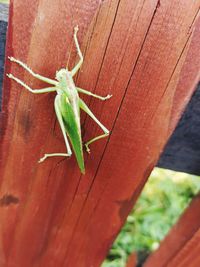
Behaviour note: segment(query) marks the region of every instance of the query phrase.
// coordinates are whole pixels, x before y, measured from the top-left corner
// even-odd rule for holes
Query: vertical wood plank
[[[70,181],[66,172],[66,161],[59,164],[60,160],[39,165],[37,162],[44,152],[57,149],[61,151],[64,149],[63,142],[59,128],[54,131],[55,119],[53,107],[53,95],[49,94],[37,97],[30,94],[6,78],[4,83],[3,116],[2,122],[3,126],[1,148],[1,199],[5,200],[1,210],[1,237],[5,264],[9,266],[32,266],[44,247],[49,231],[54,229],[50,227],[54,210],[61,199],[57,198],[60,194],[62,187],[67,188]],[[17,0],[10,3],[10,16],[8,34],[7,55],[13,55],[25,62],[34,70],[46,76],[54,77],[57,70],[66,64],[70,50],[74,25],[79,25],[80,29],[79,37],[80,42],[97,9],[100,2],[96,1],[25,1]],[[31,77],[17,66],[8,62],[6,72],[12,72],[34,88],[40,88],[46,86]]]
[[[183,5],[181,11],[177,19],[176,3],[163,2],[153,17],[153,22],[150,28],[139,56],[132,78],[129,82],[125,97],[118,116],[109,142],[99,169],[86,200],[73,235],[67,255],[66,266],[74,263],[72,248],[75,247],[79,250],[78,259],[82,262],[99,264],[97,256],[99,256],[108,249],[110,243],[118,232],[132,206],[139,191],[151,170],[168,136],[168,130],[175,87],[170,84],[171,79],[178,79],[180,72],[180,67],[184,58],[189,40],[188,28],[186,26],[184,37],[178,34],[183,31],[185,16],[192,18]],[[98,250],[98,254],[92,254],[94,242]],[[125,68],[122,74],[127,73],[127,65],[121,65]],[[77,209],[74,204],[74,217],[77,216]],[[109,72],[110,66],[105,65],[106,73]],[[85,250],[90,251],[90,256],[84,254]],[[80,243],[80,236],[84,235],[84,239]],[[81,191],[76,194],[80,198]],[[173,21],[169,25],[168,20]],[[134,38],[137,34],[131,37]]]
[[[137,265],[137,254],[136,253],[132,253],[129,257],[127,262],[126,267],[136,267]]]
[[[169,136],[169,128],[177,85],[193,34],[200,1],[142,1],[117,1],[109,0],[105,1],[83,0],[71,1],[57,0],[43,1],[35,0],[31,2],[19,0],[11,1],[7,49],[7,55],[13,55],[27,63],[31,68],[44,75],[53,78],[57,70],[66,64],[70,51],[73,27],[78,24],[80,28],[80,38],[85,59],[83,67],[77,78],[77,85],[102,95],[113,93],[113,99],[105,103],[100,102],[95,99],[84,98],[98,117],[112,132],[109,138],[91,146],[91,155],[85,155],[86,167],[86,175],[81,176],[74,158],[66,160],[52,159],[37,165],[37,161],[45,152],[64,151],[63,140],[55,118],[53,107],[53,94],[34,96],[5,79],[4,86],[3,112],[1,122],[3,129],[1,136],[0,198],[3,204],[0,209],[0,247],[2,247],[2,263],[6,266],[38,267],[73,266],[78,267],[99,266],[130,211],[134,202],[158,158],[161,151]],[[17,66],[7,63],[6,71],[14,73],[34,88],[45,86],[31,77]],[[99,128],[88,118],[82,115],[84,141],[100,132]],[[75,61],[75,51],[72,49],[71,67]],[[188,101],[193,89],[192,85],[187,90]]]
[[[200,264],[200,242],[200,229],[198,229],[198,231],[192,237],[178,253],[171,261],[167,266],[168,267],[198,267]]]

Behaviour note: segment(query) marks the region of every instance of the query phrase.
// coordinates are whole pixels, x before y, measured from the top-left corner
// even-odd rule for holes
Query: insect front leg
[[[35,73],[36,72],[32,71],[33,70],[29,68],[26,64],[19,60],[14,58],[15,57],[8,57],[8,59],[12,62],[14,62],[21,66],[23,68],[31,74],[31,75],[40,80],[53,85],[57,85],[58,82],[49,78],[45,77]]]
[[[66,135],[65,128],[62,116],[59,105],[59,95],[57,95],[55,99],[54,106],[55,106],[55,110],[57,117],[64,139],[67,150],[67,153],[57,153],[45,154],[39,161],[39,163],[43,162],[46,158],[50,157],[59,156],[70,157],[72,154],[72,152]]]
[[[51,87],[40,89],[33,89],[31,88],[21,80],[14,76],[15,75],[10,74],[6,74],[9,78],[15,81],[26,89],[32,93],[37,94],[52,92],[56,91],[56,88],[55,87]]]
[[[80,48],[77,37],[78,27],[77,25],[74,29],[74,39],[77,51],[80,58],[79,62],[77,64],[71,71],[72,76],[74,76],[80,68],[83,62],[83,56],[81,51]]]
[[[32,93],[37,94],[43,93],[54,92],[56,91],[56,88],[54,87],[49,87],[41,89],[33,89],[26,84],[24,82],[13,75],[11,74],[7,74],[7,75],[9,78],[14,80],[26,89]]]
[[[78,92],[88,95],[92,96],[99,99],[105,101],[103,100],[107,100],[111,98],[113,96],[108,94],[106,97],[104,97],[94,94],[91,92],[78,87],[76,87]]]
[[[94,142],[100,139],[104,138],[109,135],[109,131],[96,117],[85,103],[82,99],[79,99],[79,102],[80,108],[86,112],[100,127],[103,130],[104,134],[98,136],[90,140],[85,143],[86,150],[89,154],[90,152],[90,150],[89,145]]]

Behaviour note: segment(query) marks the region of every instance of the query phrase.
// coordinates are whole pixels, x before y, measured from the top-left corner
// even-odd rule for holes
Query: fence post
[[[185,266],[192,266],[192,267],[200,265],[200,260],[198,256],[200,251],[199,249],[200,215],[199,207],[200,203],[200,193],[192,201],[177,223],[175,224],[166,237],[161,243],[160,247],[148,258],[144,264],[144,267],[159,267],[168,266],[172,267]]]

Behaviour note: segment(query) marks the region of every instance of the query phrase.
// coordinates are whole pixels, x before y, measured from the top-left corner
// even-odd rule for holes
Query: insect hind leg
[[[86,150],[89,154],[90,152],[90,150],[89,145],[98,140],[106,137],[109,135],[109,131],[96,117],[88,107],[82,99],[79,99],[79,102],[80,108],[86,112],[100,127],[103,130],[104,134],[98,136],[93,138],[85,143]]]
[[[61,113],[59,106],[59,101],[60,96],[58,95],[57,95],[54,103],[56,115],[61,129],[64,139],[67,151],[67,153],[57,153],[45,154],[39,161],[40,164],[42,162],[49,157],[59,156],[70,157],[72,154],[72,152],[66,135],[65,128]]]
[[[45,155],[41,158],[39,158],[41,159],[37,162],[40,163],[44,161],[49,157],[61,156],[65,157],[69,157],[73,154],[71,153],[53,153],[51,154],[43,154]]]

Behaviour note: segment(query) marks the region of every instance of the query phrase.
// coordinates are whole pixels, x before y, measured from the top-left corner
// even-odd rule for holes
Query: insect
[[[57,93],[54,103],[55,111],[64,139],[67,151],[67,153],[57,153],[45,154],[39,161],[39,163],[44,161],[48,157],[60,156],[69,157],[72,155],[72,151],[68,141],[68,137],[76,157],[78,165],[83,175],[85,171],[83,152],[83,147],[81,134],[80,117],[80,110],[85,111],[100,127],[104,133],[92,139],[85,143],[86,152],[90,153],[89,145],[96,141],[109,135],[109,130],[99,121],[86,104],[79,96],[79,93],[81,93],[92,96],[101,100],[106,100],[112,97],[112,95],[108,95],[104,97],[94,94],[86,90],[80,88],[76,86],[73,80],[74,75],[78,72],[83,62],[83,56],[77,39],[78,25],[74,29],[74,35],[73,35],[75,44],[79,58],[78,62],[70,72],[67,67],[63,68],[56,72],[55,80],[41,76],[42,75],[37,74],[24,63],[17,59],[13,57],[9,57],[9,60],[18,64],[36,78],[47,83],[52,86],[46,88],[40,89],[33,89],[31,88],[21,80],[12,74],[7,74],[7,76],[15,81],[23,87],[32,93],[37,94],[53,92]]]

